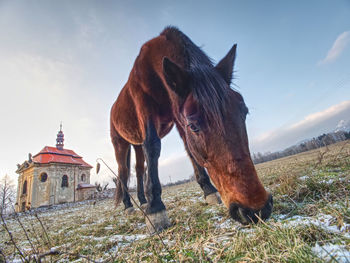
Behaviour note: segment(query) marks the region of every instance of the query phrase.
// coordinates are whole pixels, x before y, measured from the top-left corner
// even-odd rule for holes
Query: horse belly
[[[124,139],[132,144],[142,144],[144,139],[143,134],[137,113],[135,109],[135,105],[131,99],[127,94],[122,91],[112,108],[111,117],[113,125],[119,135]]]
[[[119,122],[117,123],[116,128],[118,132],[124,139],[130,143],[135,145],[139,145],[143,143],[143,138],[142,133],[139,128],[137,124],[136,126],[135,120],[134,118],[134,122],[127,120],[123,123]]]

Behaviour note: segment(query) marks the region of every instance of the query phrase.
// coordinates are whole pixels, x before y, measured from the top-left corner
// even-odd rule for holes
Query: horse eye
[[[200,131],[199,127],[192,123],[191,123],[187,125],[190,129],[192,131],[196,133]]]
[[[240,107],[242,112],[244,116],[245,119],[246,115],[250,112],[249,111],[245,104],[243,103],[241,103]]]

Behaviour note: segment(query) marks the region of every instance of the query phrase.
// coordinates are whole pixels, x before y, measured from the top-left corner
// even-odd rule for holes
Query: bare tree
[[[1,178],[0,181],[0,212],[1,214],[5,214],[9,211],[13,204],[15,199],[15,186],[13,181],[7,174]]]
[[[110,183],[104,183],[104,185],[100,184],[102,183],[95,182],[96,189],[98,192],[102,192],[106,190],[109,184]]]

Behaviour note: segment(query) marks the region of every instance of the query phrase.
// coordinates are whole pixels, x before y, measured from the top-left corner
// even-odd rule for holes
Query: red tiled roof
[[[74,151],[67,149],[60,150],[55,147],[53,147],[45,146],[39,153],[33,156],[33,159],[34,163],[48,164],[49,163],[63,163],[80,165],[84,167],[87,167],[92,168],[92,166],[87,163],[83,160],[81,156],[77,155]]]

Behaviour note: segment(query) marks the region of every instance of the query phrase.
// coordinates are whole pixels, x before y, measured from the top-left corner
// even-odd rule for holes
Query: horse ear
[[[234,63],[236,56],[236,50],[237,44],[234,44],[230,51],[227,54],[216,66],[215,68],[224,79],[227,83],[229,86],[231,83],[234,65]]]
[[[169,87],[179,96],[183,98],[186,98],[189,92],[189,88],[187,86],[188,73],[176,64],[166,57],[164,57],[163,60],[163,73],[165,77],[165,79]]]

